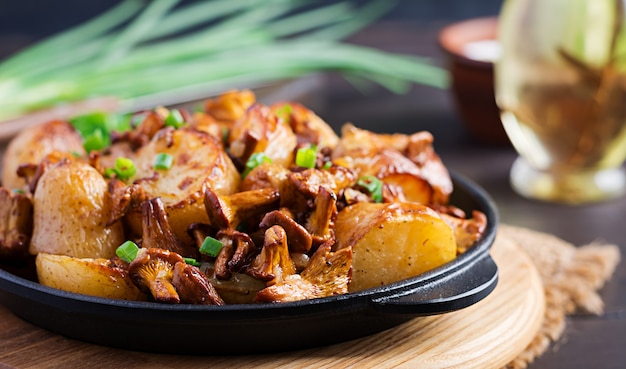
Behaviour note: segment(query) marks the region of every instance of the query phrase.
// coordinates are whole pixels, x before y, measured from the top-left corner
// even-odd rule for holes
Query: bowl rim
[[[485,40],[497,40],[498,36],[498,16],[487,16],[459,21],[443,27],[439,33],[437,41],[442,50],[456,61],[469,65],[487,68],[492,68],[494,63],[487,61],[474,59],[465,55],[462,50],[463,46],[470,42]]]

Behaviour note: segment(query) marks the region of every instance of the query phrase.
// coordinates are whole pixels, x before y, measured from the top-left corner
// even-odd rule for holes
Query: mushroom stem
[[[208,215],[211,225],[219,229],[225,229],[229,228],[236,229],[240,223],[254,216],[266,213],[277,206],[279,201],[279,191],[269,188],[241,192],[230,195],[220,196],[207,187],[205,191],[204,202],[206,211]]]

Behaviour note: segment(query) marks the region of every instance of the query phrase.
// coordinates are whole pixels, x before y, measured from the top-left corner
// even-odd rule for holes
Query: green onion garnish
[[[277,109],[275,114],[289,124],[291,116],[292,112],[292,107],[290,104],[286,104]]]
[[[193,258],[189,258],[185,257],[184,260],[187,264],[198,267],[202,265],[202,264],[195,259]]]
[[[118,157],[115,162],[115,172],[120,179],[127,179],[131,177],[136,174],[136,168],[132,160],[124,157]]]
[[[221,250],[223,246],[222,242],[216,239],[209,236],[207,236],[204,240],[199,250],[202,254],[205,254],[210,256],[215,257],[218,255]]]
[[[156,155],[154,162],[154,168],[158,170],[165,170],[170,169],[173,163],[173,156],[169,154],[165,153],[160,153]]]
[[[323,166],[322,169],[327,170],[331,168],[333,164],[332,161],[326,161]]]
[[[165,124],[166,126],[170,126],[176,128],[176,129],[181,127],[184,123],[184,119],[181,113],[178,109],[172,109],[169,111],[169,115],[165,118]]]
[[[102,112],[96,112],[77,116],[69,120],[71,124],[79,133],[83,138],[83,146],[87,152],[102,150],[110,144],[110,136],[112,131],[120,132],[124,132],[131,129],[130,121],[131,117],[129,114],[110,114]]]
[[[306,168],[314,168],[316,163],[317,157],[317,148],[315,145],[311,145],[308,147],[304,147],[297,150],[295,162],[298,166]]]
[[[358,179],[357,185],[364,188],[368,191],[375,203],[381,203],[383,200],[382,189],[383,191],[383,182],[379,179],[373,176],[363,176]]]
[[[84,148],[88,153],[92,151],[97,151],[101,150],[107,146],[108,146],[109,142],[108,136],[100,130],[95,130],[89,136],[84,136],[83,145]]]
[[[251,155],[247,162],[246,161],[244,172],[242,173],[242,177],[246,177],[250,171],[263,163],[272,163],[272,161],[266,154],[262,152],[258,152]]]
[[[116,249],[116,255],[121,259],[129,263],[133,261],[136,257],[139,250],[139,248],[134,242],[129,240],[125,242]]]

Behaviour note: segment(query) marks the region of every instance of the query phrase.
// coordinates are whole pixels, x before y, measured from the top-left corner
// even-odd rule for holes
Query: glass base
[[[537,170],[530,166],[523,158],[519,157],[514,163],[511,169],[510,176],[511,185],[516,192],[525,197],[545,201],[572,204],[581,204],[602,201],[622,196],[626,193],[626,169],[622,167],[609,169],[592,170],[572,173],[559,173]]]

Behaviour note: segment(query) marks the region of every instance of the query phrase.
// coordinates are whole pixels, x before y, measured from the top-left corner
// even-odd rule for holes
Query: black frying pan
[[[22,319],[68,337],[98,344],[134,350],[182,354],[241,354],[264,353],[300,349],[336,343],[369,335],[398,325],[415,317],[450,312],[470,306],[487,296],[496,286],[499,270],[488,252],[495,239],[498,217],[494,203],[484,191],[471,181],[453,174],[454,188],[451,203],[467,211],[476,209],[485,213],[488,220],[486,232],[476,245],[456,259],[436,269],[416,277],[380,287],[333,297],[287,303],[219,306],[178,305],[105,299],[67,292],[47,287],[0,269],[0,302]]]

